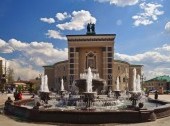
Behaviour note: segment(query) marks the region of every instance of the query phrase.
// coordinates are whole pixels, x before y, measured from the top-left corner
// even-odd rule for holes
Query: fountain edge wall
[[[135,123],[142,122],[155,121],[158,115],[160,114],[160,111],[150,110],[145,110],[131,111],[133,110],[106,111],[102,112],[77,110],[72,111],[68,110],[67,111],[57,110],[56,109],[52,110],[36,110],[23,107],[19,105],[24,104],[24,102],[28,102],[30,100],[20,100],[22,101],[15,102],[14,105],[9,105],[5,107],[6,112],[23,118],[32,121],[45,122],[49,122],[68,123],[89,124],[93,124],[112,123]],[[167,109],[170,111],[170,108]],[[162,117],[160,116],[158,116],[158,117]]]

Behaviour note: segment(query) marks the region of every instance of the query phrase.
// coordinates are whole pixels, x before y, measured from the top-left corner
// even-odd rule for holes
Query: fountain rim
[[[163,106],[152,109],[146,110],[142,109],[134,110],[106,110],[102,111],[86,110],[82,110],[78,109],[72,110],[52,109],[48,110],[49,109],[36,110],[29,108],[24,107],[26,106],[22,106],[22,103],[27,102],[35,99],[24,99],[26,100],[22,100],[14,102],[14,104],[7,106],[4,107],[6,108],[5,110],[11,114],[28,119],[28,120],[38,122],[36,121],[45,122],[49,122],[68,123],[83,123],[81,124],[88,123],[94,124],[115,123],[136,123],[143,122],[154,121],[157,119],[165,117],[170,116],[169,111],[170,113],[170,102],[161,101],[152,99],[152,102],[162,102],[162,105]],[[45,118],[46,116],[45,117],[46,114],[52,118]],[[96,120],[91,118],[95,116],[98,119]],[[73,117],[73,114],[74,116],[76,112],[76,117]],[[107,117],[101,119],[102,115],[103,117]],[[143,117],[147,117],[148,118],[143,118]],[[120,120],[123,118],[123,121]],[[128,117],[128,118],[125,117],[129,116]],[[167,112],[164,111],[166,110]],[[140,116],[138,117],[135,116]],[[60,118],[63,117],[62,119]],[[105,118],[110,118],[108,119]],[[35,117],[36,115],[36,119]]]

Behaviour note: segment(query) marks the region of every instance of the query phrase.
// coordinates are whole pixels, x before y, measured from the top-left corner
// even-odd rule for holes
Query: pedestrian
[[[155,100],[159,99],[158,98],[158,93],[159,92],[155,91]]]
[[[18,95],[18,91],[16,90],[15,89],[14,96],[16,102],[18,100],[17,95]]]
[[[17,93],[17,98],[18,100],[22,100],[22,94],[20,90],[18,94]]]

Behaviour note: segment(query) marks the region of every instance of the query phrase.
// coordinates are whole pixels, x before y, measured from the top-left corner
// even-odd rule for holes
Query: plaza
[[[87,33],[83,35],[67,35],[68,45],[69,50],[68,53],[68,60],[64,61],[58,62],[51,66],[44,66],[44,76],[41,76],[41,81],[39,99],[36,103],[36,99],[31,99],[28,94],[25,94],[25,100],[23,100],[5,105],[5,111],[14,115],[19,116],[32,121],[33,122],[46,122],[50,122],[50,125],[56,123],[63,123],[58,125],[62,125],[65,123],[74,125],[74,123],[80,124],[113,125],[116,123],[126,123],[132,125],[143,122],[156,121],[154,120],[168,116],[170,111],[168,107],[169,102],[149,100],[144,102],[139,101],[144,95],[141,88],[142,65],[137,65],[131,64],[125,61],[114,60],[114,40],[116,36],[115,34],[95,34],[95,24],[88,23],[87,28]],[[146,102],[152,106],[150,110],[148,107],[142,108]],[[50,94],[49,89],[55,92],[55,96],[49,96]],[[156,108],[158,103],[165,107]],[[22,120],[19,118],[14,116],[14,120]],[[42,103],[43,110],[39,109]],[[89,26],[94,28],[89,30]],[[48,100],[52,102],[48,105]],[[47,108],[46,109],[46,105],[51,107]],[[45,117],[49,115],[49,119]],[[26,104],[33,104],[30,106]],[[166,108],[168,111],[164,112]],[[37,107],[35,107],[37,103]]]

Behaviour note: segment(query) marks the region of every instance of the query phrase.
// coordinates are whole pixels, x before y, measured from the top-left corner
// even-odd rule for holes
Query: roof
[[[63,60],[65,61],[60,61],[55,63],[52,65],[43,66],[41,67],[49,68],[53,68],[54,66],[55,65],[63,63],[67,63],[69,61],[67,60]]]
[[[130,67],[143,67],[145,65],[130,65]]]
[[[55,65],[64,63],[68,63],[68,60],[63,60],[65,61],[60,61],[54,64]]]
[[[120,60],[113,60],[113,62],[125,63],[126,64],[130,65],[128,62]]]
[[[116,36],[116,34],[94,34],[90,35],[84,34],[80,34],[82,35],[65,35],[68,36]]]
[[[43,66],[41,67],[49,68],[53,68],[53,65],[49,65],[47,66]]]
[[[149,81],[163,81],[170,82],[170,76],[166,75],[164,75],[162,76],[156,77],[152,79],[148,80]]]

